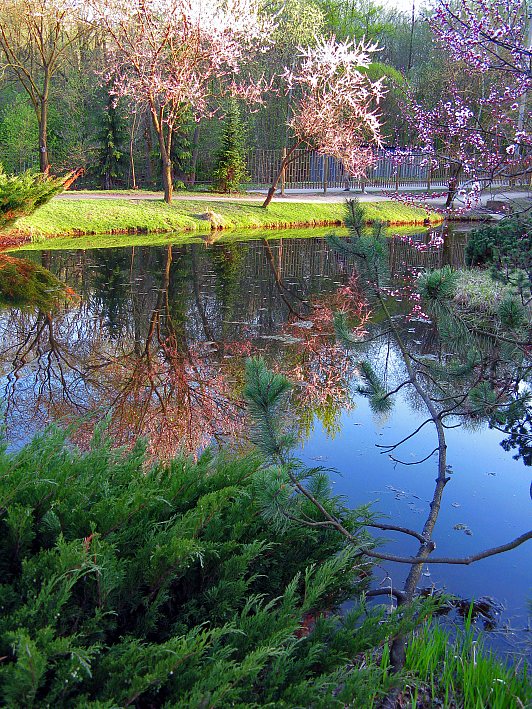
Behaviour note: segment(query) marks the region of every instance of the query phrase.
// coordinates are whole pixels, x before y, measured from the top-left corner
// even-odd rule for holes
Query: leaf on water
[[[300,320],[302,321],[297,321],[291,324],[295,327],[297,327],[303,329],[310,329],[315,326],[313,321],[306,321]]]
[[[275,340],[280,342],[284,344],[292,344],[301,343],[303,340],[300,338],[294,337],[287,335],[261,335],[260,338],[262,339]]]

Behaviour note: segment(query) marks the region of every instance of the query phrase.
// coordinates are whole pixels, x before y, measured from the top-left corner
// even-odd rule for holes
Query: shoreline
[[[295,202],[274,202],[266,209],[252,201],[238,200],[176,200],[169,206],[161,200],[134,200],[121,198],[99,199],[82,198],[68,199],[53,199],[29,217],[18,220],[17,225],[0,237],[0,248],[13,248],[29,243],[45,243],[48,239],[108,236],[157,235],[175,233],[211,237],[216,233],[240,230],[257,230],[306,229],[320,227],[343,227],[344,202],[329,203]],[[379,219],[393,227],[412,226],[432,226],[443,222],[442,216],[430,210],[400,204],[390,201],[364,202],[368,226]]]

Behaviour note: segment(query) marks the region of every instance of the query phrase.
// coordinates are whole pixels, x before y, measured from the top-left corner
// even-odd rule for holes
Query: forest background
[[[273,89],[279,84],[285,67],[290,67],[301,46],[312,46],[320,37],[334,35],[338,41],[351,39],[379,45],[367,73],[372,82],[384,76],[387,92],[381,103],[383,140],[386,147],[413,146],[419,138],[404,111],[405,95],[429,107],[456,89],[456,61],[450,57],[446,48],[436,42],[423,10],[414,6],[408,12],[389,5],[385,6],[366,0],[288,0],[268,4],[277,21],[268,51],[260,56],[255,71],[273,82]],[[53,174],[59,174],[81,168],[85,171],[77,187],[113,189],[137,187],[151,189],[161,187],[160,154],[151,118],[147,109],[129,100],[117,99],[110,84],[105,81],[107,38],[101,30],[71,27],[49,86],[47,144]],[[0,80],[0,158],[7,174],[39,167],[39,126],[35,109],[14,70],[5,67]],[[174,134],[171,152],[174,182],[190,187],[197,183],[211,182],[222,143],[226,113],[230,102],[226,100],[219,105],[214,116],[195,122],[189,112]],[[264,95],[264,103],[252,109],[241,104],[243,128],[243,149],[247,157],[256,149],[284,149],[290,142],[290,130],[287,126],[294,98],[293,92],[273,91]],[[21,20],[12,12],[3,24],[16,23]],[[467,85],[459,88],[471,95],[471,84]]]

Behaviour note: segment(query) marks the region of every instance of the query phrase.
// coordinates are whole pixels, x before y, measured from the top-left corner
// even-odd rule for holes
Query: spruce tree
[[[110,85],[106,93],[106,104],[103,112],[101,129],[98,137],[101,146],[98,155],[97,173],[101,180],[102,189],[108,190],[112,189],[122,182],[124,178],[124,171],[126,162],[124,148],[127,138],[125,122],[123,117],[117,106],[115,97],[109,91]]]
[[[242,183],[250,181],[247,171],[245,157],[245,135],[237,100],[231,99],[229,103],[222,140],[222,144],[214,172],[214,190],[221,192],[239,192]]]

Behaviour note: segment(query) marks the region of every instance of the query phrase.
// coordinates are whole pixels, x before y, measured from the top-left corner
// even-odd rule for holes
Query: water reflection
[[[161,456],[171,455],[179,445],[193,450],[213,439],[220,440],[236,435],[242,426],[242,408],[239,396],[242,356],[254,349],[270,351],[302,385],[301,427],[308,431],[315,411],[333,432],[342,406],[349,406],[349,364],[331,339],[333,309],[361,307],[349,288],[354,265],[328,248],[324,239],[282,240],[226,244],[131,248],[71,252],[46,251],[21,254],[47,268],[81,297],[77,306],[65,305],[55,311],[3,310],[0,318],[5,414],[9,439],[22,441],[36,428],[51,420],[66,420],[84,413],[96,412],[98,417],[110,412],[114,434],[119,443],[127,443],[140,435],[148,437],[151,449]],[[400,240],[394,241],[389,256],[396,277],[415,259],[415,265],[460,261],[464,241],[456,238],[446,250],[421,252]],[[77,437],[90,437],[89,420]],[[424,232],[412,238],[427,241],[431,238]]]
[[[354,506],[381,497],[381,509],[397,521],[425,514],[434,477],[429,467],[409,468],[408,479],[400,476],[392,460],[378,454],[379,433],[387,432],[386,442],[400,439],[422,421],[419,399],[402,391],[394,418],[374,417],[354,391],[357,360],[336,343],[333,315],[341,309],[362,328],[368,320],[367,293],[349,256],[331,250],[324,238],[267,240],[225,244],[129,248],[82,251],[47,251],[18,254],[45,267],[79,294],[79,300],[46,310],[8,308],[0,311],[1,363],[5,422],[10,443],[21,443],[46,422],[57,420],[68,422],[86,416],[75,435],[77,443],[87,444],[96,422],[107,414],[116,443],[129,444],[141,435],[147,438],[151,452],[166,458],[182,446],[192,452],[213,441],[237,440],[245,430],[245,413],[241,397],[244,356],[263,352],[271,363],[297,383],[292,426],[306,443],[303,454],[310,463],[323,460],[348,474],[337,485]],[[444,509],[439,522],[450,526],[442,548],[452,554],[468,552],[469,537],[452,529],[456,523],[465,523],[476,535],[497,517],[510,536],[522,530],[530,509],[512,499],[517,486],[515,474],[505,488],[502,476],[489,479],[504,510],[487,521],[470,480],[457,482],[455,496]],[[399,238],[389,241],[390,294],[419,268],[463,264],[464,233],[445,239],[442,249],[429,246],[440,233],[424,231],[407,239]],[[389,388],[404,376],[403,363],[384,318],[375,310],[371,315],[372,341],[369,354]],[[433,324],[413,315],[402,327],[402,335],[413,355],[440,359],[445,353]],[[478,469],[481,453],[462,428],[447,434],[463,465]],[[479,442],[500,470],[506,465],[498,438],[488,446],[485,429]],[[420,459],[429,443],[423,436],[409,443],[405,455]],[[487,580],[481,569],[470,576],[479,582],[464,590],[470,595],[484,595]],[[397,316],[411,312],[411,304],[392,294],[387,304]],[[510,599],[514,607],[523,607],[523,585],[527,582],[526,561],[522,567],[520,588]],[[484,457],[480,474],[485,485],[488,462]],[[452,568],[438,582],[454,578]],[[494,359],[486,356],[484,367],[493,366]],[[501,597],[509,594],[501,578]],[[353,473],[363,460],[363,475]],[[468,424],[482,426],[479,419]]]

